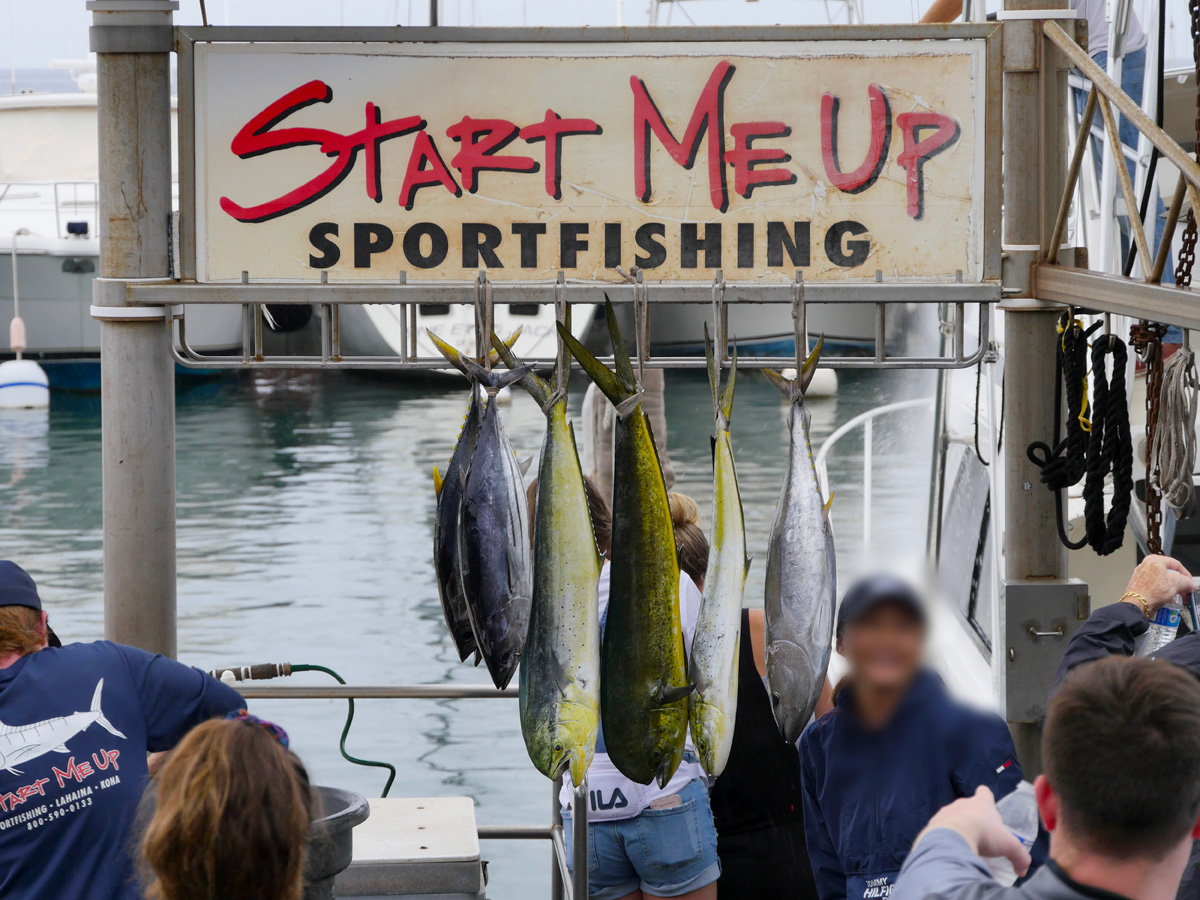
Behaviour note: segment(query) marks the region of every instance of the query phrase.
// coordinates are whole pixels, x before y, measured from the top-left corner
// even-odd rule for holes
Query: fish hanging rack
[[[165,318],[172,331],[172,346],[177,362],[186,367],[212,369],[269,368],[314,369],[445,369],[442,357],[418,355],[419,305],[474,304],[479,341],[494,322],[493,304],[552,304],[563,322],[569,307],[602,305],[606,296],[616,305],[633,304],[636,313],[638,361],[642,368],[705,369],[704,356],[652,355],[649,344],[649,319],[661,304],[712,304],[715,343],[728,357],[729,343],[739,336],[729,332],[728,311],[733,304],[791,304],[797,349],[811,345],[807,310],[813,304],[873,304],[875,308],[873,347],[862,355],[822,355],[820,367],[836,369],[953,369],[973,367],[987,356],[991,337],[989,307],[1003,298],[999,283],[964,284],[961,271],[953,282],[921,283],[886,280],[879,270],[873,282],[808,282],[799,269],[792,280],[768,283],[727,281],[719,269],[711,282],[646,282],[642,271],[634,269],[615,282],[566,280],[561,272],[555,281],[524,282],[494,281],[482,270],[473,282],[409,282],[402,271],[394,284],[329,283],[326,272],[314,283],[254,282],[247,270],[239,283],[198,283],[171,281],[124,281],[126,305],[170,307],[174,312]],[[341,319],[343,306],[396,306],[402,352],[391,356],[343,354]],[[911,304],[937,305],[943,338],[938,356],[902,356],[889,354],[889,309]],[[207,354],[189,344],[186,306],[241,305],[244,335],[240,354]],[[266,306],[313,306],[320,329],[319,354],[266,353],[264,347]],[[779,356],[739,356],[740,368],[774,368],[782,364]],[[966,335],[966,307],[979,307],[979,334]],[[551,368],[554,358],[527,359],[540,368]]]

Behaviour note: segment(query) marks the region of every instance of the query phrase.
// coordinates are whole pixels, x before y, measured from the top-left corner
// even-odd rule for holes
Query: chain
[[[1188,216],[1176,271],[1176,284],[1183,289],[1191,286],[1192,280],[1192,272],[1195,261],[1198,231],[1195,209],[1189,209]],[[1188,4],[1191,22],[1190,28],[1193,45],[1193,54],[1197,80],[1197,87],[1194,153],[1200,162],[1200,0],[1189,0]]]
[[[1160,472],[1149,451],[1153,447],[1158,421],[1163,368],[1162,363],[1162,339],[1167,330],[1167,326],[1143,321],[1131,327],[1131,342],[1146,365],[1146,443],[1147,455],[1146,500],[1147,546],[1151,554],[1161,553],[1162,502],[1159,487]]]

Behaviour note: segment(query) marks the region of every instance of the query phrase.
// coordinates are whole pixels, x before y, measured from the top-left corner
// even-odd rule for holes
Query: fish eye
[[[656,760],[660,758],[662,754],[660,750],[656,749],[651,753],[652,759]]]
[[[564,751],[564,746],[560,743],[556,743],[553,748],[555,753],[560,753]]]

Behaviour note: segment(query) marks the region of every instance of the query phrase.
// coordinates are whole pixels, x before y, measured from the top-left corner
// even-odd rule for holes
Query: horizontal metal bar
[[[498,826],[478,825],[477,829],[479,840],[548,840],[552,839],[553,826],[510,826],[502,825]]]
[[[548,28],[446,27],[214,26],[181,26],[176,29],[177,37],[187,42],[359,43],[440,42],[501,43],[602,43],[697,42],[829,41],[962,40],[988,38],[999,26],[992,23],[959,23],[947,25],[877,24],[855,25],[808,25],[717,27],[690,26],[678,27],[552,27]]]
[[[1040,300],[1069,304],[1084,309],[1122,315],[1193,329],[1200,329],[1200,293],[1170,285],[1152,284],[1120,276],[1063,266],[1040,265],[1034,268],[1035,296]]]
[[[381,305],[406,303],[475,304],[475,282],[409,282],[392,284],[252,283],[194,283],[190,282],[126,283],[126,302],[132,305],[213,304],[267,303],[276,305],[340,304],[345,305]],[[805,303],[989,303],[1001,300],[1001,283],[992,281],[978,284],[945,283],[831,282],[805,281]],[[793,303],[794,281],[782,281],[772,284],[725,282],[725,303]],[[623,283],[588,282],[567,282],[564,294],[571,303],[598,304],[607,296],[615,303],[633,303],[634,285]],[[712,303],[712,281],[649,283],[648,294],[651,303]],[[555,300],[555,282],[492,282],[495,302],[552,305]]]
[[[240,682],[232,685],[245,699],[498,699],[518,699],[519,692],[513,687],[502,691],[487,685],[425,684],[401,685],[358,685],[302,686],[292,685],[250,686]]]

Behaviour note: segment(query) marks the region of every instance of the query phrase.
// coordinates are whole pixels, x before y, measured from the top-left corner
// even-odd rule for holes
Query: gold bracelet
[[[1145,616],[1148,620],[1150,617],[1150,610],[1148,602],[1144,596],[1137,592],[1133,591],[1127,591],[1121,597],[1119,602],[1123,601],[1127,598],[1135,598],[1141,605]]]

